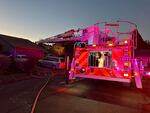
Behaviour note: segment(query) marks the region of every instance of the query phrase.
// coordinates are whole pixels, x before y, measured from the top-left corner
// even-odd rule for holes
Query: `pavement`
[[[30,113],[31,109],[32,106],[36,96],[39,90],[45,83],[47,79],[47,78],[32,78],[28,79],[22,80],[18,82],[9,83],[4,85],[0,85],[0,113]]]
[[[118,105],[110,104],[102,102],[94,101],[96,100],[87,99],[70,95],[62,94],[54,94],[45,99],[41,100],[37,105],[34,113],[142,113],[139,110],[126,107],[123,107]]]
[[[37,66],[35,71],[34,69],[32,74],[31,74],[23,72],[7,72],[2,74],[1,72],[0,75],[0,85],[5,85],[10,83],[14,83],[18,81],[27,80],[33,78],[43,78],[49,74],[50,72],[50,70],[46,68],[38,67]]]
[[[56,71],[52,73],[56,75],[50,79],[49,83],[40,96],[36,105],[34,113],[150,113],[150,84],[149,80],[144,81],[144,87],[143,91],[139,91],[132,87],[125,87],[118,83],[114,82],[99,81],[87,80],[79,80],[72,84],[68,85],[65,84],[64,73],[61,71]],[[47,78],[42,78],[41,75],[34,75],[30,76],[26,74],[19,74],[15,74],[7,75],[7,77],[3,75],[4,78],[0,80],[3,81],[8,80],[5,82],[1,82],[0,89],[0,113],[30,113],[33,102],[38,92],[41,87],[45,82]],[[8,81],[13,81],[10,85]],[[21,82],[15,82],[19,80]]]
[[[10,73],[12,74],[8,74],[4,75],[6,74],[0,75],[0,85],[5,85],[11,83],[13,83],[19,81],[26,80],[31,78],[33,77],[28,74],[24,73]]]
[[[146,80],[145,82],[144,80],[144,88],[141,92],[141,90],[137,90],[135,87],[123,86],[119,83],[116,82],[100,81],[89,80],[89,79],[77,81],[78,82],[69,85],[65,85],[64,77],[62,76],[55,76],[50,82],[46,88],[45,88],[40,96],[36,105],[34,113],[150,113],[150,82]]]
[[[84,91],[87,90],[85,86],[81,86],[73,87],[75,86],[66,87],[48,86],[46,90],[42,92],[42,94],[36,106],[34,113],[150,113],[150,107],[149,100],[142,96],[140,95],[134,97],[134,96],[134,94],[132,94],[133,97],[129,97],[132,96],[127,94],[124,94],[129,96],[127,97],[125,97],[122,93],[122,98],[120,94],[118,95],[115,94],[116,92],[114,94],[114,95],[111,93],[107,94],[106,92],[102,92],[100,95],[101,92],[97,91],[93,91],[91,90],[92,93],[88,92],[90,91]],[[149,101],[149,102],[145,102],[145,101]]]

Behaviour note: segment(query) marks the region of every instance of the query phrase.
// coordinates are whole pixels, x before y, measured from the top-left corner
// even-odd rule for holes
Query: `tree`
[[[56,55],[60,56],[64,56],[65,54],[65,47],[60,44],[54,44],[53,46],[53,50]]]

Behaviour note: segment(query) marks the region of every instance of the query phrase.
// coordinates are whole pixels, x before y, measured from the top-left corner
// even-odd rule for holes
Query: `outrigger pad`
[[[141,76],[139,75],[137,76],[135,76],[135,80],[136,86],[137,88],[142,89],[143,87],[142,88],[142,83]]]

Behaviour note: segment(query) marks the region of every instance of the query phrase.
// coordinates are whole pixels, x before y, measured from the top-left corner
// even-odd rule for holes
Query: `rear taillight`
[[[130,75],[128,73],[124,73],[124,77],[128,77]]]
[[[65,67],[65,63],[63,62],[64,63],[60,63],[60,69],[64,69]]]

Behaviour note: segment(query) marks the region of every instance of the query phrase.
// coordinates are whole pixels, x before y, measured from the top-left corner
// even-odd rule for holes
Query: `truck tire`
[[[70,82],[69,78],[69,74],[67,70],[65,73],[65,80],[66,84],[69,84]]]

